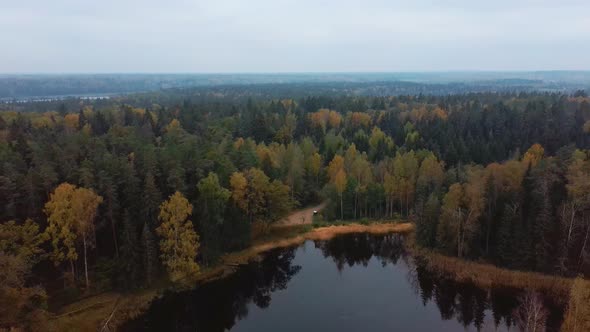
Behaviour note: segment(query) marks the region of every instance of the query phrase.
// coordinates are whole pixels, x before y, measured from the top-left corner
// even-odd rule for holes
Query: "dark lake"
[[[234,275],[201,286],[194,290],[167,294],[154,301],[146,313],[122,327],[124,331],[284,331],[518,331],[511,317],[523,290],[509,289],[482,290],[470,284],[461,283],[430,273],[418,260],[407,254],[403,246],[404,236],[397,234],[379,236],[364,234],[342,235],[328,241],[307,241],[302,246],[269,251],[262,260],[242,267]],[[563,309],[546,300],[546,304],[550,309],[549,330],[558,330]]]

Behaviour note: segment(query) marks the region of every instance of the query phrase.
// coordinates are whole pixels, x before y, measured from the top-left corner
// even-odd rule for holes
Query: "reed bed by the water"
[[[481,288],[488,289],[495,287],[505,287],[538,291],[551,295],[565,304],[568,300],[571,287],[573,283],[573,279],[532,272],[519,271],[500,268],[490,264],[469,261],[436,253],[430,251],[417,249],[419,250],[414,250],[416,257],[422,258],[426,264],[426,268],[433,272],[449,277],[460,282],[467,282],[472,283]]]

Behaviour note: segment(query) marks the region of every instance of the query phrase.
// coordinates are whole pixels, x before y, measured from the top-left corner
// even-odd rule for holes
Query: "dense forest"
[[[582,90],[571,94],[534,92],[470,93],[446,95],[409,94],[405,95],[323,95],[282,98],[246,95],[237,90],[218,88],[180,98],[181,92],[147,94],[95,101],[73,100],[43,103],[33,107],[6,105],[0,115],[0,288],[0,325],[12,325],[24,321],[39,321],[48,301],[67,301],[84,291],[89,292],[107,289],[131,290],[148,286],[165,276],[178,281],[215,262],[222,253],[248,247],[252,225],[267,227],[297,208],[324,201],[328,204],[319,217],[325,220],[380,219],[409,219],[415,222],[417,244],[451,255],[490,262],[499,266],[569,276],[590,273],[590,99]]]

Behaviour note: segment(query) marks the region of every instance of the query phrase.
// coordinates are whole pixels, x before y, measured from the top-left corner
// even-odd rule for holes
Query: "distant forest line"
[[[131,93],[160,91],[172,89],[203,88],[224,86],[230,88],[257,85],[254,89],[245,89],[254,95],[256,90],[274,92],[273,97],[292,98],[329,93],[354,94],[380,96],[414,94],[433,94],[440,95],[473,92],[486,92],[490,91],[503,92],[517,91],[524,92],[538,91],[565,92],[590,88],[590,71],[491,72],[458,72],[344,73],[321,73],[199,74],[0,74],[0,101],[7,101],[47,98],[65,98],[69,96],[100,95],[118,95]],[[272,85],[275,89],[259,89],[265,84]]]

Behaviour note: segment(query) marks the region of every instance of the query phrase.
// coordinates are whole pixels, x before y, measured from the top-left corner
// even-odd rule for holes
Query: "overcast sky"
[[[590,0],[430,0],[366,0],[360,1],[282,0],[192,0],[0,0],[0,73],[69,72],[339,72],[485,70],[533,70],[590,69]]]

